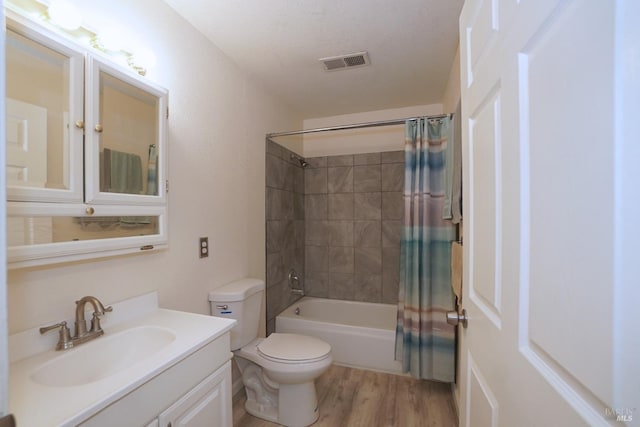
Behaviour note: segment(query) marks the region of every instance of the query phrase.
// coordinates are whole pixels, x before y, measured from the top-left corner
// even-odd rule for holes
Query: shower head
[[[309,164],[305,161],[305,159],[297,155],[292,153],[290,156],[291,159],[293,159],[297,160],[302,168],[306,168]]]

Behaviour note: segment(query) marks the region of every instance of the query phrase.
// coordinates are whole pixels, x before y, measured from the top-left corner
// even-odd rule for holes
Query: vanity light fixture
[[[140,75],[145,76],[148,68],[154,67],[156,60],[155,54],[149,49],[144,46],[136,46],[130,49],[131,40],[127,39],[123,32],[116,28],[111,31],[98,31],[91,29],[90,17],[85,20],[73,0],[8,0],[9,7],[17,12],[29,15],[58,31],[74,39],[84,45],[95,49],[107,55],[115,62],[131,68]]]
[[[68,0],[51,0],[47,10],[50,20],[58,26],[66,30],[72,31],[80,28],[82,21],[82,16],[76,7]]]

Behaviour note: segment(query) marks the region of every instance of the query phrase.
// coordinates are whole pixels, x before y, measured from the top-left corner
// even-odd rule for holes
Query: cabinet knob
[[[83,129],[84,127],[84,121],[82,120],[78,120],[75,122],[75,126],[80,129]]]
[[[96,132],[101,133],[103,132],[103,128],[102,125],[98,124],[96,124],[94,128]]]
[[[93,215],[95,213],[95,209],[92,207],[87,207],[86,209],[86,213],[89,215]]]

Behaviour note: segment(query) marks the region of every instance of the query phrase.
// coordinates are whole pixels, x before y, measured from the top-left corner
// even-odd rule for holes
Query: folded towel
[[[105,148],[101,156],[101,162],[102,168],[100,176],[100,185],[101,191],[119,193],[136,194],[140,194],[143,188],[142,183],[142,164],[140,156],[133,154],[116,151]]]
[[[462,152],[461,129],[461,106],[459,102],[454,117],[455,117],[455,121],[453,141],[453,167],[452,182],[451,205],[451,217],[454,224],[460,223],[462,219]]]
[[[462,282],[463,260],[463,246],[458,242],[453,241],[451,249],[451,284],[454,294],[456,295],[458,308],[462,303]]]

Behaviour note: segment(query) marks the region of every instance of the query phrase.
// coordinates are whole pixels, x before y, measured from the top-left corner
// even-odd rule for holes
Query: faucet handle
[[[70,330],[67,325],[67,321],[62,321],[62,322],[52,325],[40,328],[39,330],[42,335],[52,330],[59,328],[59,339],[56,345],[56,350],[60,350],[67,349],[73,347],[73,343],[71,337]]]
[[[67,323],[66,321],[62,321],[62,322],[52,325],[40,328],[39,331],[42,334],[44,334],[52,330],[59,328],[63,328],[67,327]]]
[[[101,305],[102,311],[95,311],[92,316],[91,324],[91,328],[90,331],[93,332],[101,331],[102,329],[100,323],[100,316],[104,315],[106,312],[110,312],[114,311],[112,306],[102,307]]]

